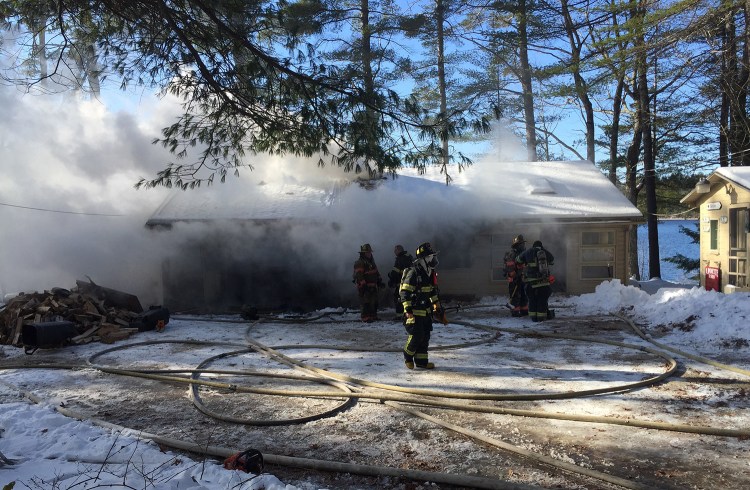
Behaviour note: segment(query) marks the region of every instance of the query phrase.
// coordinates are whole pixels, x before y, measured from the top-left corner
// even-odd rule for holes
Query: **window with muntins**
[[[709,246],[710,250],[714,251],[718,250],[718,220],[710,220],[710,241]]]
[[[608,279],[614,277],[615,245],[615,230],[599,230],[597,231],[581,231],[580,263],[580,278],[583,280],[597,280]]]
[[[727,280],[728,284],[740,287],[746,287],[748,284],[748,261],[747,238],[749,224],[748,207],[734,207],[729,210],[729,243],[730,247],[729,251],[728,262],[729,263]]]

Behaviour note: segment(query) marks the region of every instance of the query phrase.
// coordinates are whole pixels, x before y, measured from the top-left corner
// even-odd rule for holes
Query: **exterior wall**
[[[701,263],[700,272],[702,286],[706,287],[706,275],[705,270],[707,266],[716,267],[721,271],[719,291],[730,292],[734,290],[741,290],[750,291],[746,282],[738,288],[727,287],[730,283],[729,273],[731,269],[736,269],[738,256],[740,270],[747,267],[748,243],[748,233],[744,232],[745,243],[744,252],[735,253],[730,259],[730,210],[744,210],[750,208],[750,190],[724,182],[719,185],[714,184],[710,193],[704,196],[700,202],[700,259]],[[712,232],[712,226],[717,227],[714,240]]]
[[[497,270],[502,267],[502,256],[509,249],[512,240],[519,232],[524,235],[528,248],[538,238],[555,257],[553,272],[556,278],[552,291],[574,295],[593,292],[600,283],[611,278],[618,278],[626,285],[629,275],[627,266],[630,228],[636,225],[628,223],[561,224],[554,225],[518,226],[505,225],[501,228],[487,230],[474,236],[470,253],[470,266],[463,268],[439,268],[441,294],[453,296],[503,296],[508,294],[507,282]],[[595,267],[604,276],[594,277],[582,277],[583,259],[592,257],[585,250],[589,244],[584,245],[584,233],[589,233],[588,237],[600,235],[611,241],[601,250],[596,252],[601,256]]]
[[[264,253],[250,235],[233,236],[216,233],[204,235],[163,263],[164,304],[173,311],[236,312],[244,305],[256,306],[260,309],[311,309],[339,305],[357,307],[356,291],[351,283],[351,262],[337,257],[327,257],[340,265],[338,269],[322,264],[311,251],[301,257],[296,249],[284,248],[289,241],[281,224],[275,230],[270,228],[262,237]],[[462,301],[489,296],[508,297],[508,282],[502,275],[504,254],[509,250],[513,237],[520,233],[524,235],[528,248],[538,238],[554,256],[555,293],[578,294],[593,292],[598,284],[611,276],[627,283],[628,234],[632,223],[613,223],[499,224],[468,236],[464,233],[445,233],[432,243],[440,251],[438,273],[439,286],[442,294]],[[583,258],[590,258],[592,248],[600,248],[598,258],[603,259],[594,264],[599,276],[594,278],[582,277]],[[387,274],[392,260],[382,253],[375,258],[383,275]],[[392,306],[392,289],[383,290],[380,304],[383,308]],[[604,246],[590,243],[592,237],[607,237]],[[230,243],[239,243],[240,247],[231,247]]]
[[[629,246],[629,236],[631,228],[636,225],[621,224],[595,224],[571,226],[568,230],[566,235],[567,239],[566,248],[568,255],[566,274],[567,278],[567,293],[575,295],[593,292],[598,285],[609,279],[618,279],[624,284],[628,284],[629,274],[628,264]],[[602,243],[603,248],[600,254],[607,254],[592,262],[586,262],[587,257],[585,250],[590,246],[583,233],[598,232],[602,237],[606,237],[608,243]],[[588,265],[603,271],[606,269],[606,275],[602,272],[596,277],[586,277],[584,268]],[[608,240],[611,235],[612,241]]]

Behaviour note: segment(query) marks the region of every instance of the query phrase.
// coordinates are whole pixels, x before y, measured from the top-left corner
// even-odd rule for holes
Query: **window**
[[[612,230],[602,230],[600,231],[581,231],[580,263],[580,279],[608,279],[614,277],[615,245],[615,232]]]
[[[744,207],[736,207],[729,210],[729,239],[728,272],[727,283],[739,287],[746,287],[748,283],[747,277],[748,273],[747,269],[748,253],[747,246],[748,222],[748,208]]]
[[[710,238],[709,249],[714,251],[718,250],[718,220],[710,220]]]
[[[740,287],[746,287],[748,283],[747,280],[747,259],[745,258],[729,257],[729,271],[727,280],[728,284]]]
[[[741,251],[745,251],[747,247],[747,232],[748,223],[747,221],[748,209],[743,207],[741,208],[733,208],[729,210],[730,240],[730,252]],[[730,255],[734,255],[734,253],[730,253]]]

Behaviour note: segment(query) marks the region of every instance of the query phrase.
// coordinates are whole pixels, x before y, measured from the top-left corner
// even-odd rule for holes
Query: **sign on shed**
[[[721,285],[720,276],[720,269],[717,267],[705,266],[705,289],[708,290],[720,291],[720,283]]]

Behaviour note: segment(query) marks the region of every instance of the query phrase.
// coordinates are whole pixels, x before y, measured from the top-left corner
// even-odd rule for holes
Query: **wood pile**
[[[23,346],[21,334],[24,326],[48,322],[73,322],[76,326],[77,335],[69,339],[72,344],[80,344],[96,341],[110,343],[127,338],[140,329],[129,326],[143,310],[137,298],[129,294],[96,285],[91,281],[87,282],[78,280],[74,289],[53,288],[49,291],[19,294],[8,302],[0,311],[0,344]]]

